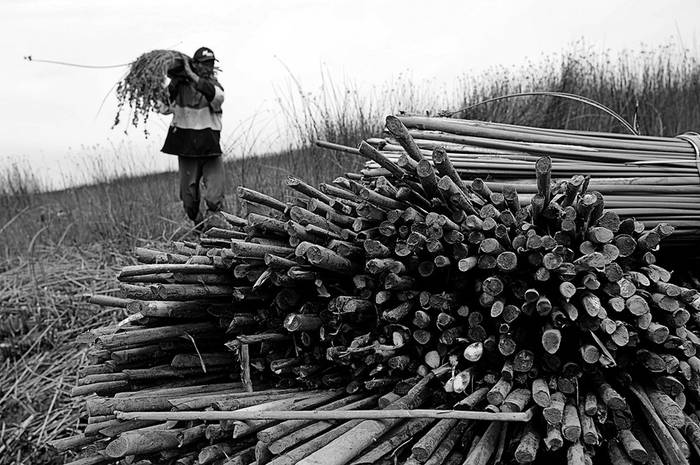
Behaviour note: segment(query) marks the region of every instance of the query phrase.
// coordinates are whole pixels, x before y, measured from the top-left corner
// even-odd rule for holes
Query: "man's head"
[[[205,47],[201,47],[195,51],[192,59],[193,69],[199,76],[209,76],[213,74],[215,62],[218,61],[215,57],[214,52],[209,48]]]

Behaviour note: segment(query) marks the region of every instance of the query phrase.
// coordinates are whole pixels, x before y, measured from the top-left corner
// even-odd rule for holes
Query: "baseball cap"
[[[215,61],[219,61],[215,57],[214,52],[209,48],[205,47],[201,47],[194,52],[193,60],[198,62]]]

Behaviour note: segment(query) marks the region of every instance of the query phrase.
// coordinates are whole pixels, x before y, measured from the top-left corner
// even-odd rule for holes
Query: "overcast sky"
[[[0,57],[2,61],[0,104],[0,168],[15,159],[34,167],[41,175],[55,180],[60,172],[71,171],[88,156],[116,157],[115,152],[129,152],[129,158],[158,169],[175,165],[158,151],[169,119],[157,116],[148,142],[140,130],[111,129],[116,104],[113,87],[127,68],[93,70],[27,62],[24,56],[94,65],[108,65],[129,62],[141,53],[157,48],[173,48],[191,55],[199,45],[210,46],[221,60],[221,81],[225,89],[224,133],[233,132],[253,116],[266,141],[274,141],[278,128],[276,94],[290,85],[290,71],[309,92],[318,88],[322,66],[331,74],[366,88],[384,85],[407,71],[414,81],[433,80],[436,84],[453,82],[460,75],[477,72],[494,65],[515,65],[563,50],[582,37],[593,47],[616,51],[679,42],[698,57],[697,37],[700,0],[480,0],[460,1],[264,0],[192,1],[122,0],[115,2],[88,0],[0,0]],[[113,149],[125,142],[129,149]]]

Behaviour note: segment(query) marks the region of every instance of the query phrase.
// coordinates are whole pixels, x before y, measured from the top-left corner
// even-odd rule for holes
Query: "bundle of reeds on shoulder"
[[[160,49],[147,52],[141,55],[132,63],[126,76],[117,84],[116,91],[118,106],[114,123],[116,127],[121,121],[121,114],[128,105],[129,117],[126,123],[138,127],[140,123],[144,125],[148,120],[150,113],[159,111],[162,104],[169,101],[168,89],[165,84],[168,78],[183,78],[184,60],[190,60],[189,56],[177,51]]]

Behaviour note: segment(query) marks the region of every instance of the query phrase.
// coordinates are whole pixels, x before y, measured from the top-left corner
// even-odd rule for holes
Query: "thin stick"
[[[232,420],[332,420],[377,419],[424,418],[516,422],[527,422],[534,416],[534,407],[524,412],[499,412],[495,413],[487,412],[444,410],[418,409],[410,410],[374,410],[330,411],[315,410],[307,411],[281,411],[277,410],[261,411],[204,411],[150,412],[115,412],[118,419],[129,420],[186,421],[192,420],[209,421]]]

